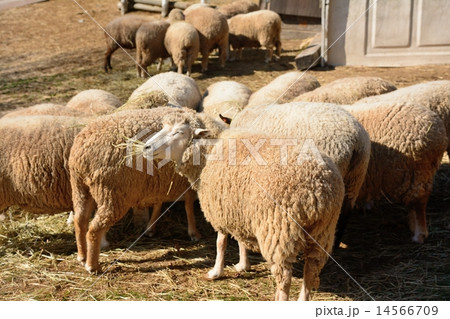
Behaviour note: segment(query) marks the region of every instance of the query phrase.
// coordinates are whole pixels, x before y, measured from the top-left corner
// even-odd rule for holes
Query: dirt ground
[[[182,205],[175,204],[158,224],[160,231],[157,238],[136,240],[141,232],[132,225],[131,217],[127,217],[108,234],[113,247],[101,253],[101,261],[106,271],[102,276],[89,276],[76,261],[76,249],[72,227],[65,225],[66,213],[50,216],[35,216],[10,210],[5,221],[0,224],[0,300],[210,300],[214,299],[237,300],[271,300],[276,286],[267,265],[259,254],[251,254],[252,270],[242,274],[234,272],[231,265],[237,262],[237,244],[232,242],[227,252],[225,279],[212,282],[203,279],[203,275],[213,264],[215,256],[215,234],[197,207],[197,219],[204,238],[196,244],[188,240]],[[65,103],[74,95],[82,90],[96,88],[109,91],[125,101],[134,89],[146,80],[136,78],[132,50],[129,55],[121,51],[114,53],[112,61],[113,69],[110,73],[103,72],[104,36],[101,28],[119,14],[114,1],[88,0],[77,1],[81,6],[70,0],[52,0],[47,2],[0,11],[0,112],[45,102]],[[321,274],[321,287],[312,295],[315,300],[448,300],[450,296],[450,165],[447,157],[436,177],[435,189],[428,208],[429,237],[424,245],[411,244],[404,208],[385,203],[370,213],[354,215],[344,241],[349,248],[336,250]],[[247,85],[254,91],[287,71],[295,69],[294,58],[304,43],[300,39],[283,39],[283,51],[281,61],[263,64],[264,51],[258,50],[244,51],[244,61],[228,63],[223,70],[218,67],[216,57],[211,58],[208,74],[201,74],[199,62],[194,65],[193,76],[202,91],[216,81],[233,79]],[[390,81],[399,88],[431,80],[450,79],[450,65],[389,68],[343,67],[309,70],[322,84],[347,76],[378,76]],[[301,285],[302,265],[300,260],[295,267],[291,298],[297,297]],[[151,74],[157,74],[153,65],[149,70]]]

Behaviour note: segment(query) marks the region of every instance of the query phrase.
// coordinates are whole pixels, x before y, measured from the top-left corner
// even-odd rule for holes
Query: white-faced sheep
[[[327,259],[332,247],[335,228],[344,195],[344,185],[338,169],[327,156],[316,152],[309,153],[302,148],[303,140],[296,146],[285,146],[290,156],[283,158],[281,147],[271,143],[273,136],[262,133],[231,129],[219,133],[223,128],[220,124],[201,113],[186,112],[184,117],[167,115],[163,120],[164,128],[147,141],[144,148],[146,156],[162,159],[168,158],[177,163],[177,170],[186,177],[198,191],[201,206],[206,218],[219,233],[217,245],[218,249],[215,268],[209,272],[210,279],[220,275],[223,270],[224,252],[227,234],[231,234],[242,245],[253,250],[258,250],[269,263],[277,284],[275,300],[288,300],[292,273],[292,266],[296,261],[297,255],[302,252],[305,261],[303,283],[300,300],[308,300],[310,290],[319,285],[319,274]],[[215,144],[195,142],[200,137],[220,139]],[[212,160],[207,160],[208,154],[223,154]],[[165,152],[168,146],[171,152]]]
[[[80,111],[73,109],[68,108],[64,105],[57,104],[51,103],[42,103],[44,104],[39,104],[28,107],[27,108],[17,109],[9,112],[4,115],[4,118],[13,117],[35,115],[46,115],[69,116],[85,116],[86,114]]]
[[[262,106],[274,103],[275,104],[280,104],[289,102],[299,95],[317,88],[321,85],[315,77],[300,71],[291,71],[279,76],[263,87],[253,93],[250,97],[248,102],[248,106]]]
[[[251,1],[247,0],[237,0],[239,1],[234,1],[231,3],[225,4],[218,7],[217,10],[220,12],[228,19],[238,14],[242,14],[251,12],[259,10],[259,6],[255,3]]]
[[[111,62],[111,55],[120,47],[127,49],[134,49],[136,46],[136,34],[141,25],[151,20],[152,18],[148,16],[138,15],[129,15],[124,15],[116,18],[106,25],[104,29],[105,30],[106,50],[104,61],[104,71],[108,73],[108,69],[112,69]]]
[[[371,155],[365,182],[362,187],[357,201],[361,206],[374,200],[385,199],[391,202],[403,204],[409,211],[409,223],[410,229],[414,234],[412,238],[414,242],[422,243],[428,235],[426,219],[426,207],[432,188],[433,178],[438,168],[447,144],[447,139],[444,125],[440,117],[427,108],[419,105],[408,104],[392,101],[385,102],[345,106],[348,111],[362,124],[369,134],[371,141]]]
[[[279,58],[281,53],[281,18],[276,12],[268,10],[260,10],[244,14],[239,14],[229,19],[228,18],[229,32],[229,42],[234,51],[233,53],[234,57],[232,58],[241,59],[242,57],[242,49],[245,47],[259,47],[261,46],[266,48],[265,61],[266,63],[272,60],[273,54],[273,48],[275,47],[276,56]]]
[[[178,69],[178,73],[183,73],[183,68],[186,67],[187,71],[186,75],[190,77],[192,64],[194,63],[198,55],[200,47],[200,41],[198,33],[196,29],[192,24],[182,21],[177,21],[172,23],[168,29],[164,39],[164,45]]]
[[[245,109],[234,118],[231,123],[232,128],[258,129],[272,135],[298,139],[310,139],[319,150],[331,158],[338,168],[343,178],[345,186],[345,195],[336,235],[336,247],[340,243],[347,221],[354,206],[360,190],[365,178],[370,156],[370,150],[371,142],[369,136],[363,127],[355,118],[342,108],[334,104],[320,103],[293,102],[288,104],[270,105],[264,108],[255,108]],[[325,134],[327,138],[323,139]]]
[[[186,107],[196,110],[201,100],[201,94],[195,80],[185,75],[172,72],[164,72],[156,75],[149,79],[135,90],[130,96],[129,100],[135,99],[144,94],[147,95],[154,91],[160,91],[167,95],[169,99],[169,105],[179,107]]]
[[[100,240],[110,227],[123,217],[130,208],[140,208],[153,206],[155,219],[158,215],[162,203],[185,200],[185,206],[188,219],[188,232],[192,239],[198,239],[200,235],[195,226],[193,203],[196,198],[195,192],[191,190],[188,181],[176,173],[172,165],[166,165],[158,170],[153,168],[154,163],[143,160],[142,156],[135,157],[125,164],[126,150],[115,146],[124,142],[124,137],[143,139],[162,128],[160,120],[164,114],[181,114],[182,110],[177,108],[160,107],[148,110],[129,110],[101,117],[90,123],[76,136],[69,159],[69,166],[74,206],[74,222],[78,252],[78,259],[90,273],[99,270]],[[98,207],[94,217],[90,223],[90,218],[95,207]],[[133,153],[130,147],[128,156]]]
[[[203,95],[203,98],[199,110],[202,111],[219,120],[219,116],[223,116],[232,119],[247,105],[249,98],[252,93],[250,89],[246,85],[233,81],[219,81],[209,86]]]
[[[201,67],[203,72],[207,71],[208,67],[209,55],[213,49],[218,48],[219,50],[219,63],[222,68],[226,63],[228,43],[229,27],[226,18],[221,13],[214,9],[207,7],[199,7],[185,12],[185,20],[196,28],[199,34],[200,44],[200,51],[202,55]]]
[[[294,101],[316,102],[320,102],[340,104],[352,104],[365,97],[384,94],[396,90],[394,85],[387,81],[377,77],[350,77],[338,79],[328,84],[322,86],[312,91],[304,93],[295,98]]]
[[[443,80],[441,81],[435,81],[427,82],[399,89],[399,90],[378,96],[368,97],[357,102],[357,104],[372,103],[380,103],[394,101],[399,103],[418,104],[422,105],[430,109],[440,116],[444,123],[449,141],[447,148],[447,153],[450,157],[450,80]]]
[[[170,57],[164,45],[164,40],[166,32],[170,25],[170,23],[166,21],[157,20],[155,21],[150,21],[142,24],[137,31],[136,36],[136,52],[137,72],[137,76],[143,78],[148,76],[147,67],[158,59],[160,59],[156,70],[160,71],[161,69],[163,59]]]
[[[74,117],[53,116],[47,115],[37,115],[20,117],[2,118],[0,122],[0,173],[0,211],[14,205],[32,213],[53,214],[72,210],[72,200],[69,174],[67,165],[72,144],[75,136],[85,124],[85,120]]]
[[[115,95],[106,91],[97,89],[90,89],[81,92],[77,94],[73,97],[69,101],[66,106],[68,109],[72,109],[77,111],[82,112],[87,115],[101,115],[113,112],[115,109],[123,104]]]

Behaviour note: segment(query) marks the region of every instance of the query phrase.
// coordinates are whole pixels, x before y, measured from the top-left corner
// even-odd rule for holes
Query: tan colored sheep
[[[88,115],[101,115],[113,112],[115,109],[123,104],[116,96],[106,91],[97,89],[91,89],[80,92],[76,95],[70,99],[66,106],[68,109],[72,109],[77,111],[82,112]]]
[[[281,54],[281,18],[276,12],[269,10],[260,10],[244,14],[239,14],[228,19],[229,31],[229,42],[234,51],[234,56],[232,59],[242,59],[242,49],[245,47],[259,47],[261,46],[266,48],[265,63],[271,61],[273,57],[273,49],[275,46],[275,52],[278,59]]]
[[[238,0],[227,4],[223,4],[216,9],[221,13],[228,19],[238,14],[242,14],[251,12],[259,10],[259,6],[255,3],[251,1],[247,0]]]
[[[259,251],[269,263],[277,284],[275,300],[288,300],[292,274],[292,265],[296,262],[298,253],[302,252],[305,260],[303,282],[300,296],[300,300],[308,300],[311,289],[319,286],[319,275],[332,249],[335,228],[344,195],[344,184],[337,168],[329,158],[322,154],[315,156],[307,156],[302,151],[303,141],[298,141],[299,145],[287,147],[290,155],[283,164],[280,148],[268,142],[275,137],[261,133],[235,129],[226,130],[219,135],[222,126],[201,113],[185,112],[184,116],[178,114],[168,115],[163,119],[164,127],[145,144],[146,156],[158,159],[170,159],[176,163],[178,171],[186,177],[198,191],[201,206],[206,218],[218,232],[216,267],[207,274],[214,279],[223,272],[224,252],[226,245],[226,237],[229,233],[247,248]],[[216,142],[213,146],[199,143],[198,138],[218,138],[224,143]],[[248,150],[247,143],[260,146],[258,150],[262,163]],[[206,155],[220,153],[224,155],[214,160],[207,160]],[[165,152],[168,146],[171,152]]]
[[[85,116],[86,114],[80,111],[68,108],[63,105],[51,103],[42,103],[44,104],[39,104],[28,107],[27,108],[17,109],[9,112],[4,115],[4,118],[23,116],[36,115],[47,115],[70,116]]]
[[[209,54],[213,49],[218,48],[219,50],[219,63],[221,67],[225,66],[227,56],[229,27],[226,18],[221,13],[214,9],[207,7],[199,7],[185,11],[185,20],[196,28],[199,34],[200,46],[200,51],[202,55],[202,63],[201,61],[202,72],[206,72],[208,68]]]
[[[389,82],[378,77],[349,77],[347,78],[342,78],[320,87],[312,91],[304,93],[295,98],[294,101],[316,102],[320,102],[340,104],[352,104],[365,97],[384,94],[396,90],[395,86]]]

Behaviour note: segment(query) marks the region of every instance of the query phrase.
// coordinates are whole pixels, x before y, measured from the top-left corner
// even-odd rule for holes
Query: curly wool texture
[[[201,100],[201,94],[195,80],[187,76],[173,72],[164,72],[166,73],[161,73],[154,76],[149,79],[136,89],[131,95],[128,101],[130,101],[144,94],[149,94],[154,91],[162,92],[168,96],[170,105],[178,107],[185,107],[196,110]]]
[[[447,153],[450,157],[450,81],[446,80],[440,81],[433,81],[402,88],[398,90],[384,95],[365,98],[355,104],[392,102],[405,103],[424,106],[430,109],[440,116],[446,128],[447,136],[449,140],[449,144],[447,147]]]
[[[377,77],[349,77],[336,80],[326,85],[320,87],[312,91],[304,93],[294,99],[294,101],[316,102],[320,102],[340,104],[352,104],[363,98],[371,96],[384,94],[396,90],[394,85],[387,81]]]
[[[80,92],[76,95],[67,103],[66,107],[70,109],[76,110],[84,113],[88,115],[102,115],[113,112],[117,108],[123,104],[115,95],[106,91],[97,89],[91,89]]]
[[[0,211],[10,206],[16,205],[29,212],[50,214],[68,211],[72,209],[72,203],[70,181],[68,167],[69,154],[76,134],[84,127],[85,121],[80,118],[44,115],[36,116],[4,118],[0,121],[0,133],[2,137],[0,141]]]
[[[139,95],[135,98],[131,98],[123,105],[115,110],[114,112],[118,112],[126,110],[143,109],[149,109],[158,107],[163,106],[168,106],[169,100],[166,94],[160,91],[152,91],[148,94],[144,93]]]
[[[164,59],[170,56],[164,45],[164,41],[165,35],[170,25],[170,22],[157,20],[155,21],[150,21],[145,23],[140,26],[136,33],[136,52],[137,72],[138,76],[145,77],[147,74],[147,67],[158,59]]]
[[[247,105],[249,98],[252,93],[250,89],[245,85],[235,81],[219,81],[209,86],[203,95],[203,98],[199,110],[202,111],[218,120],[220,119],[219,114],[232,119]]]
[[[251,12],[259,10],[259,6],[255,3],[251,1],[247,0],[238,0],[240,1],[235,1],[231,3],[226,4],[219,6],[217,10],[221,13],[228,19],[238,14],[242,14]]]
[[[184,12],[185,16],[185,21],[193,25],[198,31],[200,43],[200,52],[202,55],[202,71],[206,71],[207,69],[210,52],[215,48],[219,48],[219,63],[222,68],[225,64],[228,49],[229,29],[227,19],[221,13],[214,9],[203,6],[202,6],[191,9],[189,8]]]
[[[248,102],[248,106],[265,106],[273,103],[280,104],[291,102],[297,96],[306,92],[311,91],[319,87],[320,84],[316,78],[303,72],[297,71],[291,71],[293,72],[288,72],[276,78],[269,83],[252,94]]]
[[[26,108],[18,109],[9,112],[4,115],[4,118],[23,116],[36,115],[44,115],[67,116],[73,117],[80,116],[85,116],[86,114],[78,110],[70,109],[63,105],[51,103],[42,103],[44,104],[39,104],[31,106]]]
[[[178,68],[178,73],[183,73],[183,67],[187,68],[188,76],[191,72],[191,67],[197,58],[200,48],[200,41],[198,33],[194,26],[184,21],[179,21],[171,24],[167,32],[164,40],[164,44],[168,52],[172,58],[175,64]]]
[[[262,46],[268,48],[277,47],[278,55],[281,51],[281,45],[278,50],[278,43],[280,43],[281,27],[282,22],[280,17],[276,12],[268,10],[260,10],[248,13],[236,15],[229,19],[228,20],[230,37],[230,44],[235,50],[244,47],[257,47]]]

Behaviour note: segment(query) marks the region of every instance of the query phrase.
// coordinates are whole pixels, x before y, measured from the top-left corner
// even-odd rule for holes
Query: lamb
[[[244,14],[239,14],[229,19],[228,18],[229,32],[229,42],[234,51],[234,59],[242,59],[242,49],[245,47],[259,47],[261,46],[266,48],[265,61],[266,63],[272,60],[273,54],[273,47],[276,47],[276,55],[279,60],[281,53],[281,18],[276,12],[269,10],[260,10]]]
[[[173,61],[178,68],[178,73],[183,73],[183,68],[186,67],[187,71],[186,75],[190,77],[192,64],[194,63],[198,55],[200,47],[200,41],[198,33],[194,26],[189,23],[182,21],[178,21],[172,23],[168,29],[164,39],[164,44]]]
[[[281,104],[289,102],[299,95],[317,88],[321,85],[315,77],[300,71],[291,71],[277,77],[268,84],[252,94],[248,102],[248,106],[264,106],[272,103]]]
[[[234,81],[221,81],[213,84],[208,87],[203,95],[203,98],[199,110],[204,112],[217,119],[221,116],[233,119],[247,104],[252,91],[245,85]]]
[[[78,117],[71,117],[44,115],[27,116],[4,118],[0,122],[0,133],[2,137],[0,141],[0,211],[15,205],[31,213],[50,214],[64,212],[72,210],[72,201],[68,165],[69,155],[75,136],[82,128],[86,124],[86,120]]]
[[[198,193],[201,206],[206,218],[218,232],[216,266],[207,274],[212,278],[220,276],[223,268],[226,237],[228,233],[237,239],[241,247],[258,250],[269,263],[277,284],[275,300],[288,300],[292,271],[292,265],[296,260],[298,253],[302,251],[305,262],[303,284],[300,296],[300,300],[308,300],[311,288],[318,286],[320,272],[325,263],[332,248],[335,228],[344,195],[344,185],[338,169],[326,155],[318,153],[312,156],[301,149],[302,141],[296,146],[288,146],[290,156],[283,164],[279,148],[268,142],[273,137],[262,133],[231,129],[218,133],[224,128],[220,124],[201,113],[185,112],[184,116],[177,114],[167,115],[162,121],[165,127],[145,143],[144,153],[148,158],[163,159],[170,159],[176,163],[178,172],[187,177]],[[202,143],[196,139],[201,138],[220,138],[224,143],[217,143],[213,146],[209,143]],[[254,156],[245,145],[257,146],[258,158]],[[214,160],[206,160],[207,154],[224,154]],[[167,146],[172,151],[166,152]]]
[[[111,55],[120,47],[127,49],[134,49],[136,46],[136,34],[141,25],[151,20],[151,16],[135,15],[123,15],[112,20],[105,28],[106,51],[104,61],[104,71],[108,73],[108,69],[112,69],[111,62]]]
[[[231,121],[231,128],[245,128],[249,130],[258,129],[272,135],[301,139],[309,138],[320,151],[330,157],[337,166],[343,178],[345,186],[345,196],[340,217],[337,228],[335,248],[339,246],[346,225],[356,201],[361,187],[364,181],[370,157],[370,150],[371,142],[368,134],[361,124],[349,113],[337,105],[332,104],[320,103],[291,102],[287,104],[275,105],[270,105],[264,108],[246,108]],[[307,126],[315,121],[322,124],[319,126]],[[322,138],[324,134],[328,135],[327,139]]]
[[[433,178],[438,168],[447,144],[447,139],[444,125],[440,117],[426,107],[391,100],[383,102],[344,106],[366,129],[371,139],[371,156],[365,181],[361,188],[357,202],[362,208],[365,203],[384,198],[390,202],[402,204],[409,210],[409,227],[414,234],[412,238],[412,242],[423,243],[428,235],[426,219],[426,207],[432,188]]]
[[[150,21],[142,24],[136,32],[136,51],[137,73],[137,77],[146,77],[148,73],[146,68],[150,65],[158,59],[160,59],[156,70],[160,71],[161,69],[163,59],[168,58],[169,54],[164,45],[164,39],[167,31],[170,25],[170,23],[166,21]]]
[[[251,1],[245,0],[238,0],[240,1],[235,1],[231,3],[226,4],[219,6],[217,10],[221,13],[228,19],[238,14],[242,14],[251,12],[259,10],[259,6],[255,3]]]
[[[294,101],[319,102],[342,104],[352,104],[365,97],[383,94],[396,90],[395,86],[389,82],[378,77],[350,77],[346,78],[342,78],[320,87],[312,91],[304,93],[295,98]]]
[[[201,64],[202,72],[206,72],[208,69],[209,54],[213,49],[218,48],[219,50],[219,63],[222,69],[225,65],[227,54],[229,30],[227,19],[218,11],[209,7],[204,7],[203,6],[184,11],[185,17],[185,21],[193,25],[198,31],[200,43],[200,51],[202,55],[202,59]]]
[[[144,94],[148,94],[154,91],[159,91],[165,93],[169,99],[169,105],[179,107],[186,107],[196,110],[201,100],[201,94],[197,85],[193,79],[187,76],[173,72],[164,72],[156,75],[149,79],[135,90],[130,96],[129,100],[135,99]]]
[[[75,138],[69,160],[69,168],[71,179],[75,232],[77,241],[78,259],[90,273],[100,270],[99,263],[100,240],[110,227],[120,220],[131,207],[140,208],[153,206],[153,213],[150,225],[154,223],[159,214],[162,203],[184,200],[188,222],[188,233],[194,241],[201,237],[195,226],[193,203],[196,198],[196,193],[190,189],[190,185],[186,179],[175,173],[173,165],[166,165],[159,170],[153,170],[153,163],[145,161],[140,157],[131,158],[124,163],[126,151],[116,146],[124,142],[124,137],[144,138],[161,129],[160,118],[165,114],[182,114],[182,109],[167,107],[160,107],[148,110],[128,110],[100,117],[86,126]],[[89,220],[96,206],[98,210],[90,223]]]
[[[450,157],[450,81],[446,80],[440,81],[432,81],[419,84],[399,89],[399,90],[382,95],[370,97],[360,100],[356,104],[372,103],[379,102],[379,103],[391,101],[402,102],[413,104],[419,104],[431,109],[433,111],[440,116],[446,128],[447,136],[449,140],[449,143],[447,147],[447,153]]]
[[[66,106],[69,109],[75,110],[84,113],[88,115],[101,115],[113,112],[115,109],[123,104],[116,96],[108,92],[103,90],[94,89],[90,89],[81,92],[76,95],[70,99]]]
[[[68,116],[72,117],[77,116],[85,116],[86,114],[76,110],[67,108],[65,105],[56,104],[52,103],[42,103],[44,104],[39,104],[28,107],[27,108],[17,109],[9,112],[4,115],[4,118],[23,116],[34,115],[47,115]]]

